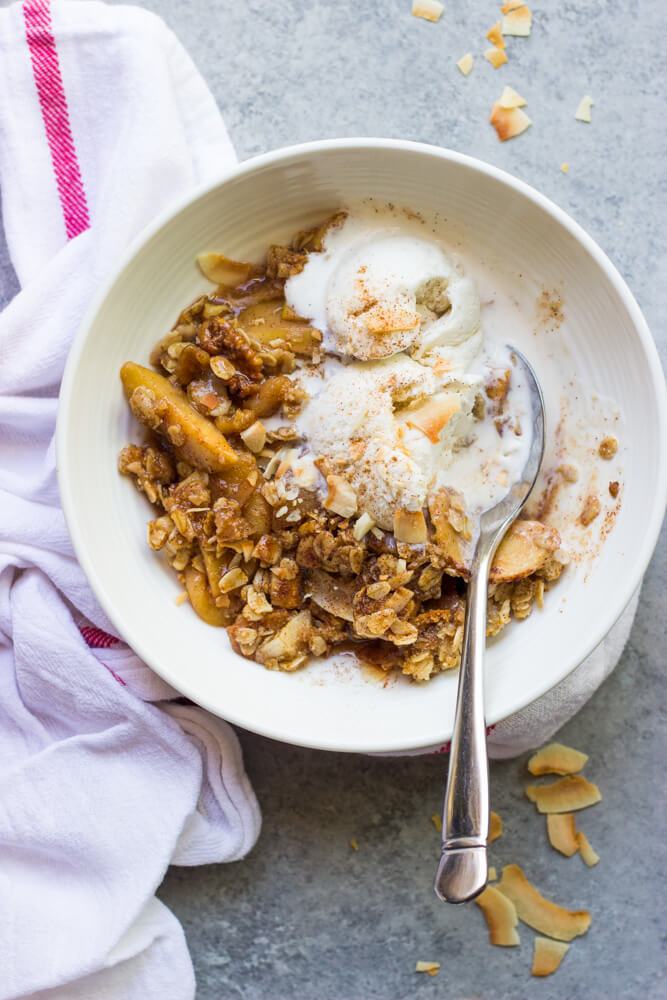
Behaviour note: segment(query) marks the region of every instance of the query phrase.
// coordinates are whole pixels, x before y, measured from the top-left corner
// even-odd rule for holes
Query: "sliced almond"
[[[475,898],[474,902],[482,909],[489,928],[491,944],[504,947],[519,946],[520,940],[516,928],[518,924],[517,911],[512,901],[495,887],[487,886],[481,894]]]
[[[506,109],[501,107],[500,104],[494,104],[490,117],[490,122],[494,126],[499,140],[503,142],[515,137],[521,134],[529,128],[532,122],[528,115],[521,108]]]
[[[496,69],[509,61],[505,51],[495,47],[485,50],[484,54],[484,58],[493,65]]]
[[[556,941],[542,937],[536,937],[534,944],[534,955],[531,976],[544,977],[550,975],[558,968],[568,950],[570,945],[564,942]]]
[[[234,364],[227,358],[223,356],[211,357],[210,363],[210,367],[214,374],[223,381],[229,381],[233,376],[237,374],[237,370]],[[214,394],[215,402],[214,406],[219,402],[218,398]]]
[[[591,109],[594,104],[593,100],[590,96],[586,95],[580,101],[575,114],[575,119],[587,123],[591,123]]]
[[[536,930],[557,940],[568,941],[587,932],[590,926],[591,919],[589,911],[570,911],[546,899],[531,885],[518,865],[506,865],[503,870],[503,874],[496,891],[506,896],[514,904],[518,918]]]
[[[576,840],[579,852],[586,865],[590,867],[594,866],[599,862],[600,858],[590,844],[588,840],[583,832],[577,832],[576,836]]]
[[[237,285],[251,276],[254,270],[253,265],[248,262],[235,261],[220,253],[201,253],[196,258],[198,266],[206,278],[217,285]]]
[[[493,559],[489,577],[493,583],[514,581],[533,574],[545,563],[550,554],[560,547],[560,538],[557,532],[536,521],[517,520],[510,526],[498,548]]]
[[[575,773],[581,770],[588,760],[588,755],[559,743],[552,743],[542,748],[532,755],[528,762],[528,769],[530,773],[536,776],[551,774],[566,775]]]
[[[362,540],[375,523],[371,515],[364,511],[355,523],[353,529],[353,537],[358,541]]]
[[[444,4],[436,0],[413,0],[412,7],[412,14],[417,17],[433,22],[437,22],[440,18],[444,10]]]
[[[569,170],[569,163],[566,161],[562,163],[560,168],[562,173],[567,174]]]
[[[498,814],[492,811],[490,814],[490,821],[489,828],[488,843],[491,843],[502,835],[503,831],[503,825],[502,820]]]
[[[337,475],[330,475],[326,477],[329,490],[326,500],[324,502],[324,507],[344,518],[350,518],[357,512],[357,499],[355,491],[345,478]]]
[[[394,534],[397,541],[409,544],[424,544],[427,539],[427,530],[424,516],[421,511],[409,511],[401,509],[394,514],[393,525]]]
[[[436,962],[417,961],[415,967],[415,972],[420,973],[427,973],[432,976],[434,976],[438,974],[440,967],[440,963]]]
[[[256,454],[262,451],[266,442],[267,433],[265,428],[261,421],[255,421],[252,425],[239,435],[249,450]]]
[[[575,811],[591,806],[601,801],[602,797],[597,786],[579,775],[565,777],[555,783],[540,786],[532,785],[526,787],[526,796],[537,805],[538,811],[542,813],[563,813]]]
[[[438,443],[441,432],[453,416],[461,410],[460,400],[452,393],[430,398],[426,403],[410,413],[410,419],[405,421],[407,425],[419,430],[434,444]]]
[[[488,882],[495,882],[497,879],[497,871],[495,866],[490,866],[488,870]]]
[[[474,64],[474,60],[471,53],[467,53],[459,59],[456,64],[461,73],[465,76],[469,76]]]
[[[238,567],[229,571],[222,576],[219,582],[219,588],[222,593],[226,593],[244,586],[248,581],[248,576]]]
[[[497,103],[499,104],[501,108],[509,110],[526,106],[527,102],[516,90],[509,86],[505,86],[501,97]]]
[[[532,24],[532,12],[527,6],[523,5],[509,10],[504,16],[502,24],[502,29],[503,35],[522,37],[526,37],[530,35]]]
[[[502,33],[500,21],[498,22],[486,33],[486,38],[496,47],[502,49],[506,48]]]
[[[550,844],[558,851],[567,857],[573,856],[579,848],[575,826],[575,817],[573,813],[547,814],[547,830]]]

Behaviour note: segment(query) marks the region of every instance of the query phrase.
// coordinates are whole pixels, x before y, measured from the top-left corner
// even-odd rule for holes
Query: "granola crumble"
[[[425,511],[397,511],[392,532],[377,527],[342,471],[317,460],[314,472],[300,465],[299,431],[290,423],[307,398],[292,376],[298,367],[319,365],[322,335],[288,307],[284,297],[284,281],[302,270],[309,252],[320,252],[327,229],[340,224],[345,214],[339,213],[315,229],[297,234],[289,246],[270,246],[263,269],[221,260],[243,277],[238,285],[222,285],[189,305],[150,354],[156,372],[134,364],[122,377],[133,414],[149,433],[146,445],[128,444],[119,455],[119,472],[132,478],[155,509],[148,527],[148,545],[163,554],[180,578],[193,609],[208,624],[226,628],[235,651],[273,670],[292,671],[346,643],[385,671],[398,669],[420,683],[460,663],[472,531],[461,495],[448,488],[429,497]],[[567,564],[557,532],[536,521],[519,521],[513,526],[494,562],[488,596],[487,635],[496,635],[513,619],[528,618]],[[481,421],[487,411],[501,421],[511,372],[499,369],[475,400],[474,418]],[[443,288],[426,288],[427,307],[436,312],[450,307]],[[598,498],[589,497],[580,519],[585,525],[600,512]],[[274,416],[286,421],[280,427],[263,423]],[[324,490],[321,500],[313,475]]]

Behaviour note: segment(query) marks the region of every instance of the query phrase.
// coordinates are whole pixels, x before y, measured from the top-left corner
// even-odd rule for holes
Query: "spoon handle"
[[[481,537],[476,546],[468,589],[455,718],[450,752],[448,778],[443,813],[442,853],[435,880],[435,893],[445,901],[456,903],[474,898],[486,885],[488,872],[486,851],[489,825],[489,777],[484,709],[483,664],[486,635],[486,618],[488,575],[492,549]]]

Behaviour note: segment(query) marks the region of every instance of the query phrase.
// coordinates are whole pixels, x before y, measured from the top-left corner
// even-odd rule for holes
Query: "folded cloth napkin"
[[[244,771],[238,742],[230,726],[200,709],[173,701],[178,694],[150,671],[120,640],[92,596],[74,556],[59,504],[53,444],[58,388],[69,346],[93,292],[137,232],[171,201],[235,162],[234,152],[213,99],[185,52],[159,19],[139,9],[88,2],[31,1],[0,10],[0,180],[7,244],[22,289],[0,316],[0,792],[0,998],[187,1000],[194,996],[194,976],[182,928],[154,895],[169,863],[188,865],[241,859],[259,834],[260,813]]]

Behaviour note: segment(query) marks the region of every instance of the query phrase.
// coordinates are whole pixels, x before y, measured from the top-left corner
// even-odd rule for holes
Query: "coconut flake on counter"
[[[458,60],[456,64],[462,75],[467,77],[470,73],[474,64],[474,60],[472,54],[468,52]]]
[[[585,95],[580,101],[575,114],[575,119],[585,123],[591,123],[591,109],[594,104],[593,100],[589,95]]]
[[[484,59],[489,62],[497,69],[502,65],[508,62],[508,58],[504,49],[500,49],[495,46],[484,51]]]
[[[521,5],[508,10],[503,19],[502,26],[503,35],[522,37],[526,37],[530,35],[532,24],[532,12],[526,5]]]
[[[506,85],[501,96],[497,103],[501,108],[510,110],[523,107],[527,105],[527,101],[515,90],[509,86]]]
[[[505,49],[505,44],[502,33],[500,21],[498,22],[486,33],[486,37],[496,48]]]
[[[528,115],[521,108],[517,107],[510,109],[502,107],[499,102],[493,106],[489,120],[495,129],[499,140],[503,142],[509,139],[516,137],[526,131],[531,126],[532,122]]]
[[[444,4],[436,0],[413,0],[412,7],[412,14],[417,17],[421,18],[434,23],[439,20],[444,10]]]

